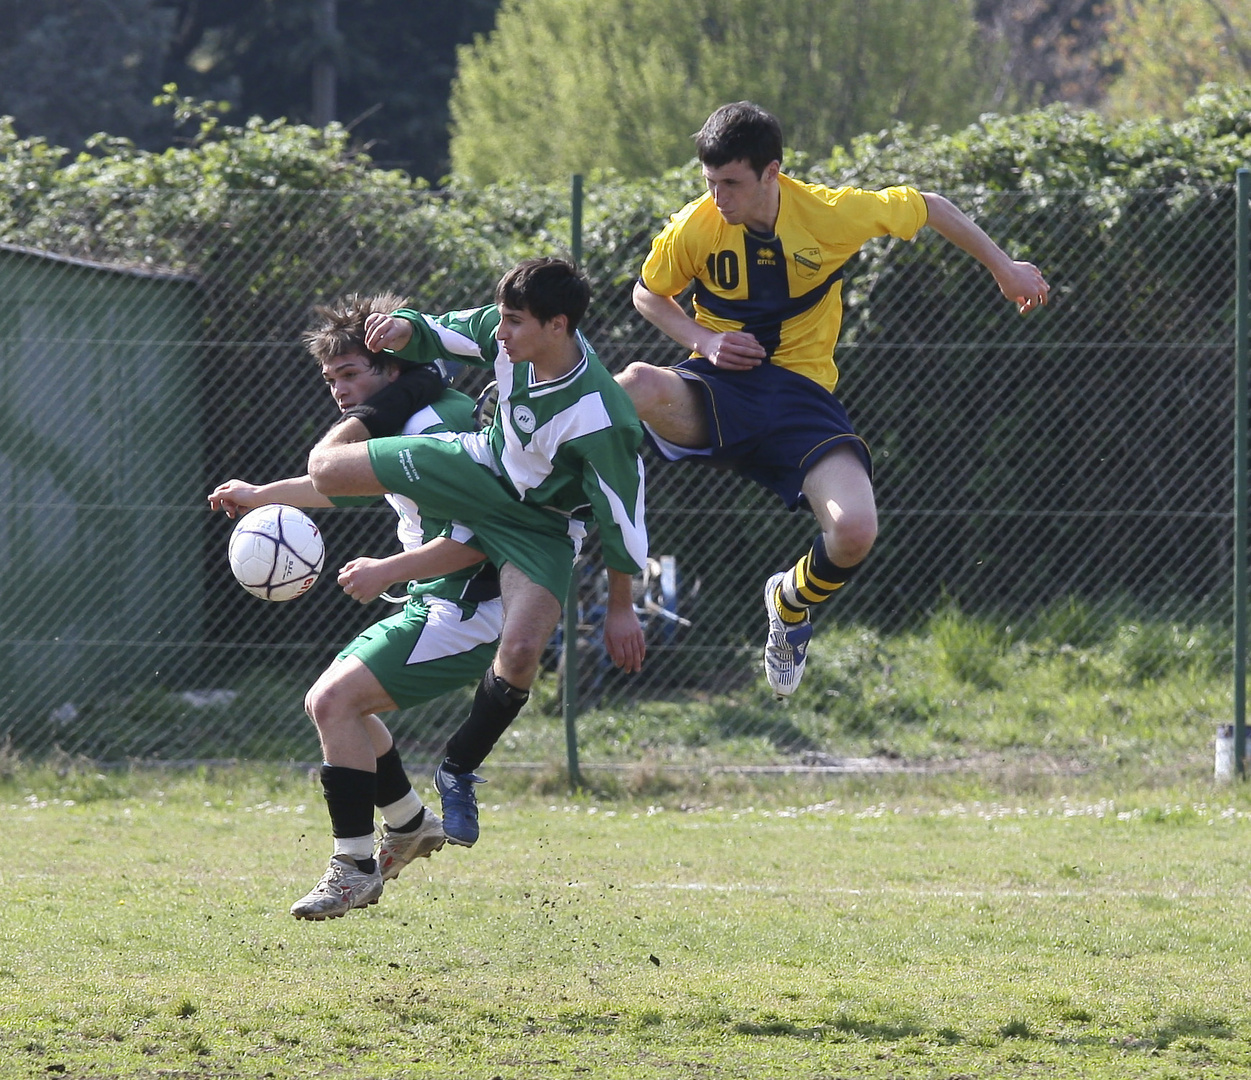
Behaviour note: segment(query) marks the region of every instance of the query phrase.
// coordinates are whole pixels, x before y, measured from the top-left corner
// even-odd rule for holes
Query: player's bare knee
[[[506,642],[502,640],[498,649],[494,666],[497,673],[511,685],[520,689],[529,689],[537,672],[546,641],[537,642],[528,638],[520,638]]]
[[[877,535],[877,523],[874,517],[844,519],[832,530],[824,533],[826,553],[835,564],[846,567],[855,566],[867,558],[875,542]]]
[[[652,365],[640,362],[633,362],[615,377],[619,385],[625,390],[641,419],[647,420],[661,401],[664,389],[663,382],[659,371]]]
[[[319,679],[309,690],[305,696],[304,702],[305,712],[319,728],[333,712],[333,691],[323,679]]]
[[[354,717],[362,712],[351,695],[343,690],[334,679],[323,676],[314,685],[305,696],[305,711],[320,731],[347,717]]]

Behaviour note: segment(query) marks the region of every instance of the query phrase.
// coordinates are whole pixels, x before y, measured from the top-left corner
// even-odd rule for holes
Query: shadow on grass
[[[927,1029],[909,1018],[864,1018],[841,1013],[831,1020],[811,1025],[805,1025],[770,1017],[753,1020],[739,1020],[731,1027],[735,1034],[761,1036],[780,1036],[804,1039],[820,1039],[834,1035],[878,1042],[886,1042],[925,1037]],[[938,1034],[939,1041],[950,1042],[960,1041],[960,1037],[949,1028]]]
[[[831,1020],[808,1025],[766,1016],[756,1019],[736,1021],[729,1026],[736,1035],[782,1037],[809,1040],[828,1038],[848,1038],[876,1042],[896,1042],[915,1038],[951,1046],[972,1038],[948,1026],[934,1030],[906,1016],[872,1018],[841,1013]],[[1171,1018],[1152,1033],[1140,1038],[1125,1038],[1126,1045],[1163,1050],[1182,1040],[1220,1039],[1225,1040],[1236,1038],[1229,1018],[1181,1014]],[[1077,1035],[1040,1031],[1023,1018],[1013,1018],[997,1029],[991,1041],[1028,1040],[1062,1046],[1102,1046],[1108,1043],[1107,1032]]]
[[[1184,1014],[1180,1014],[1171,1018],[1167,1023],[1156,1029],[1153,1038],[1154,1045],[1161,1050],[1167,1048],[1177,1041],[1184,1039],[1201,1039],[1205,1038],[1230,1039],[1234,1038],[1234,1031],[1230,1019],[1223,1017],[1207,1017]]]

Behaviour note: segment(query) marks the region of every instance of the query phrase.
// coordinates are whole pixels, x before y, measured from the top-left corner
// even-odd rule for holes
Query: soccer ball
[[[271,504],[253,509],[239,519],[232,533],[229,544],[229,561],[234,576],[247,591],[267,601],[287,601],[304,593],[315,583],[323,567],[325,551],[322,536],[313,521],[299,509],[287,505]]]

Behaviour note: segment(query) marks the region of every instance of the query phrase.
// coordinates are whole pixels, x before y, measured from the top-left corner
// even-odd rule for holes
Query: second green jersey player
[[[483,432],[371,440],[365,444],[338,444],[333,432],[310,453],[309,472],[319,492],[331,497],[391,492],[410,497],[423,513],[460,522],[473,531],[476,543],[499,570],[505,617],[497,655],[480,682],[469,716],[450,740],[434,781],[443,799],[444,829],[450,842],[471,846],[479,833],[474,785],[483,781],[475,772],[527,699],[545,647],[556,626],[571,582],[573,563],[591,522],[597,523],[610,586],[604,638],[612,662],[629,673],[640,669],[645,653],[643,634],[633,607],[631,578],[644,567],[647,555],[641,425],[629,398],[604,368],[577,327],[589,302],[589,284],[573,265],[561,259],[531,259],[513,268],[498,283],[494,305],[433,316],[406,309],[371,318],[366,337],[368,346],[417,363],[444,356],[495,371],[500,397],[492,425]]]
[[[305,695],[305,708],[317,728],[322,751],[320,779],[332,826],[333,852],[321,881],[291,907],[291,915],[303,919],[335,918],[378,901],[385,881],[396,877],[407,863],[441,848],[446,840],[437,814],[426,808],[408,780],[392,735],[378,713],[427,702],[451,690],[474,684],[492,657],[503,620],[497,573],[474,546],[473,532],[460,523],[424,515],[411,501],[394,494],[385,497],[398,516],[397,535],[403,550],[383,558],[357,557],[339,569],[338,584],[354,599],[367,604],[397,582],[407,582],[408,598],[402,610],[365,630],[342,649]],[[371,436],[473,429],[472,401],[444,385],[436,365],[408,365],[393,356],[369,351],[364,342],[367,316],[392,311],[403,299],[390,294],[368,297],[354,295],[315,309],[316,320],[303,339],[343,417],[335,428],[338,438],[361,441]],[[364,500],[332,500],[315,491],[307,474],[258,485],[232,478],[209,494],[209,505],[232,516],[267,502],[312,507]],[[386,828],[374,847],[374,809],[380,810]]]

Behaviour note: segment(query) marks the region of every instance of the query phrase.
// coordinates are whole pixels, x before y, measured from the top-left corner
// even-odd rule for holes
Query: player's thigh
[[[709,446],[710,438],[703,394],[694,382],[681,376],[673,368],[663,368],[643,363],[633,363],[616,378],[630,397],[641,420],[663,439],[683,447],[702,448]]]
[[[461,521],[471,527],[504,511],[515,499],[491,472],[465,450],[458,432],[412,436],[401,436],[369,440],[370,459],[379,481],[385,490],[406,496],[416,502],[425,516]]]
[[[374,469],[366,442],[315,447],[309,459],[310,473],[318,490],[326,494],[349,496],[379,494],[384,490]]]
[[[328,719],[338,716],[358,716],[374,712],[394,710],[397,706],[379,680],[366,664],[358,656],[341,654],[319,677],[310,690],[306,699],[308,710],[315,720]]]
[[[850,530],[871,537],[876,535],[877,527],[876,503],[871,480],[860,455],[850,444],[837,447],[818,461],[804,476],[803,491],[823,532]]]

